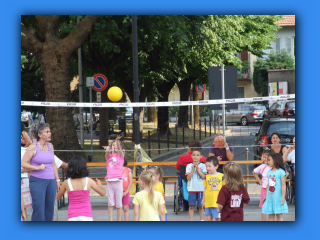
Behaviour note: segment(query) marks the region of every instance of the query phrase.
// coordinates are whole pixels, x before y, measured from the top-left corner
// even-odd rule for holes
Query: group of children
[[[211,156],[206,159],[205,163],[201,163],[202,152],[201,148],[192,148],[192,155],[193,162],[186,166],[187,187],[189,194],[189,221],[193,220],[195,206],[197,205],[199,209],[200,220],[204,222],[204,214],[207,221],[244,221],[243,207],[249,203],[250,198],[244,185],[240,166],[234,162],[227,162],[223,168],[223,173],[217,172],[219,165],[217,157]],[[85,160],[79,156],[74,156],[69,162],[67,173],[68,178],[62,185],[57,197],[59,200],[67,190],[69,199],[68,221],[92,221],[92,215],[90,201],[90,187],[102,196],[106,196],[106,192],[98,178],[96,183],[89,178]],[[108,208],[109,220],[112,221],[114,206],[117,210],[117,220],[120,221],[123,208],[125,221],[129,221],[130,190],[133,183],[131,169],[126,167],[127,162],[120,144],[120,136],[109,146],[103,148],[106,150],[107,174],[105,178],[107,182]],[[260,207],[262,207],[262,220],[266,220],[266,214],[269,214],[269,220],[273,220],[276,213],[277,220],[282,220],[282,213],[289,211],[285,201],[285,174],[281,155],[273,153],[264,152],[262,156],[264,163],[254,170],[254,174],[261,173],[263,177],[259,182],[262,186]],[[133,200],[135,221],[167,221],[167,215],[163,183],[163,172],[161,168],[156,166],[151,166],[139,176],[139,184],[143,190],[136,193]]]

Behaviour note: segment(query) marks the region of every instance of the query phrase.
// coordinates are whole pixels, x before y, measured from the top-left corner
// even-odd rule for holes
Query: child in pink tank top
[[[123,193],[122,202],[124,214],[125,221],[129,221],[129,204],[131,207],[130,200],[130,191],[133,181],[132,175],[132,171],[130,168],[126,167],[127,165],[127,159],[125,155],[124,160],[123,168],[122,172],[123,188]]]
[[[109,219],[112,222],[113,210],[115,206],[117,209],[117,220],[121,222],[121,215],[122,201],[123,193],[122,174],[124,159],[124,154],[121,147],[120,140],[121,136],[119,134],[116,138],[116,140],[106,147],[104,145],[103,147],[106,151],[105,155],[106,161],[106,167],[107,173],[105,178],[107,182],[108,207]]]
[[[103,187],[100,181],[97,178],[97,184],[90,178],[86,177],[90,174],[87,169],[86,163],[83,157],[75,155],[71,158],[68,165],[66,176],[68,178],[62,185],[59,192],[57,193],[56,198],[57,200],[61,199],[66,190],[68,193],[69,206],[68,209],[68,221],[93,221],[92,215],[92,211],[90,201],[90,187],[95,191],[102,196],[106,196],[106,191]]]

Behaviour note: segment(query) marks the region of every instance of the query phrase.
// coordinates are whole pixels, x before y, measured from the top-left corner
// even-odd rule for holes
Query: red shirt
[[[176,165],[176,167],[179,171],[180,169],[180,163],[183,163],[181,164],[186,165],[190,163],[193,163],[193,160],[191,154],[193,153],[187,153],[187,154],[180,156],[180,157],[177,162]],[[202,156],[202,159],[201,157],[200,162],[204,163],[206,159],[206,157]]]
[[[247,188],[243,188],[237,191],[229,191],[225,184],[221,189],[219,193],[217,202],[218,204],[223,206],[223,208],[221,211],[221,221],[243,221],[244,217],[243,210],[243,205],[244,203],[248,204],[250,200],[250,198],[246,189]]]

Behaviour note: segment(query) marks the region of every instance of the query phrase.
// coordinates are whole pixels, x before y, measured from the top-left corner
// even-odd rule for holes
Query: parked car
[[[254,153],[254,159],[256,160],[260,160],[262,152],[265,148],[266,147],[271,144],[271,135],[276,132],[280,134],[281,138],[280,143],[286,145],[292,144],[293,139],[295,136],[295,118],[291,117],[279,117],[275,118],[265,117],[261,126],[259,130],[259,132],[249,134],[252,136],[256,136],[253,149]]]
[[[128,107],[127,109],[126,107],[126,113],[125,111],[124,117],[126,121],[131,122],[133,121],[133,109],[132,107]]]
[[[295,100],[278,100],[270,106],[269,110],[264,113],[264,115],[275,116],[288,116],[295,115]]]
[[[238,125],[242,125],[244,126],[249,124],[250,123],[262,122],[263,120],[263,114],[266,110],[265,106],[261,104],[239,104],[237,109],[226,110],[226,117],[227,123],[235,123]],[[223,120],[222,113],[219,113],[217,117],[217,119],[218,123],[220,119],[220,125],[223,125],[222,118]]]

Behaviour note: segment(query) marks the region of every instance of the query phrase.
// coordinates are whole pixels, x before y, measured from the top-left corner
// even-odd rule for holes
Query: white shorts
[[[81,216],[77,217],[76,217],[68,219],[68,221],[93,221],[93,218],[89,217]]]

